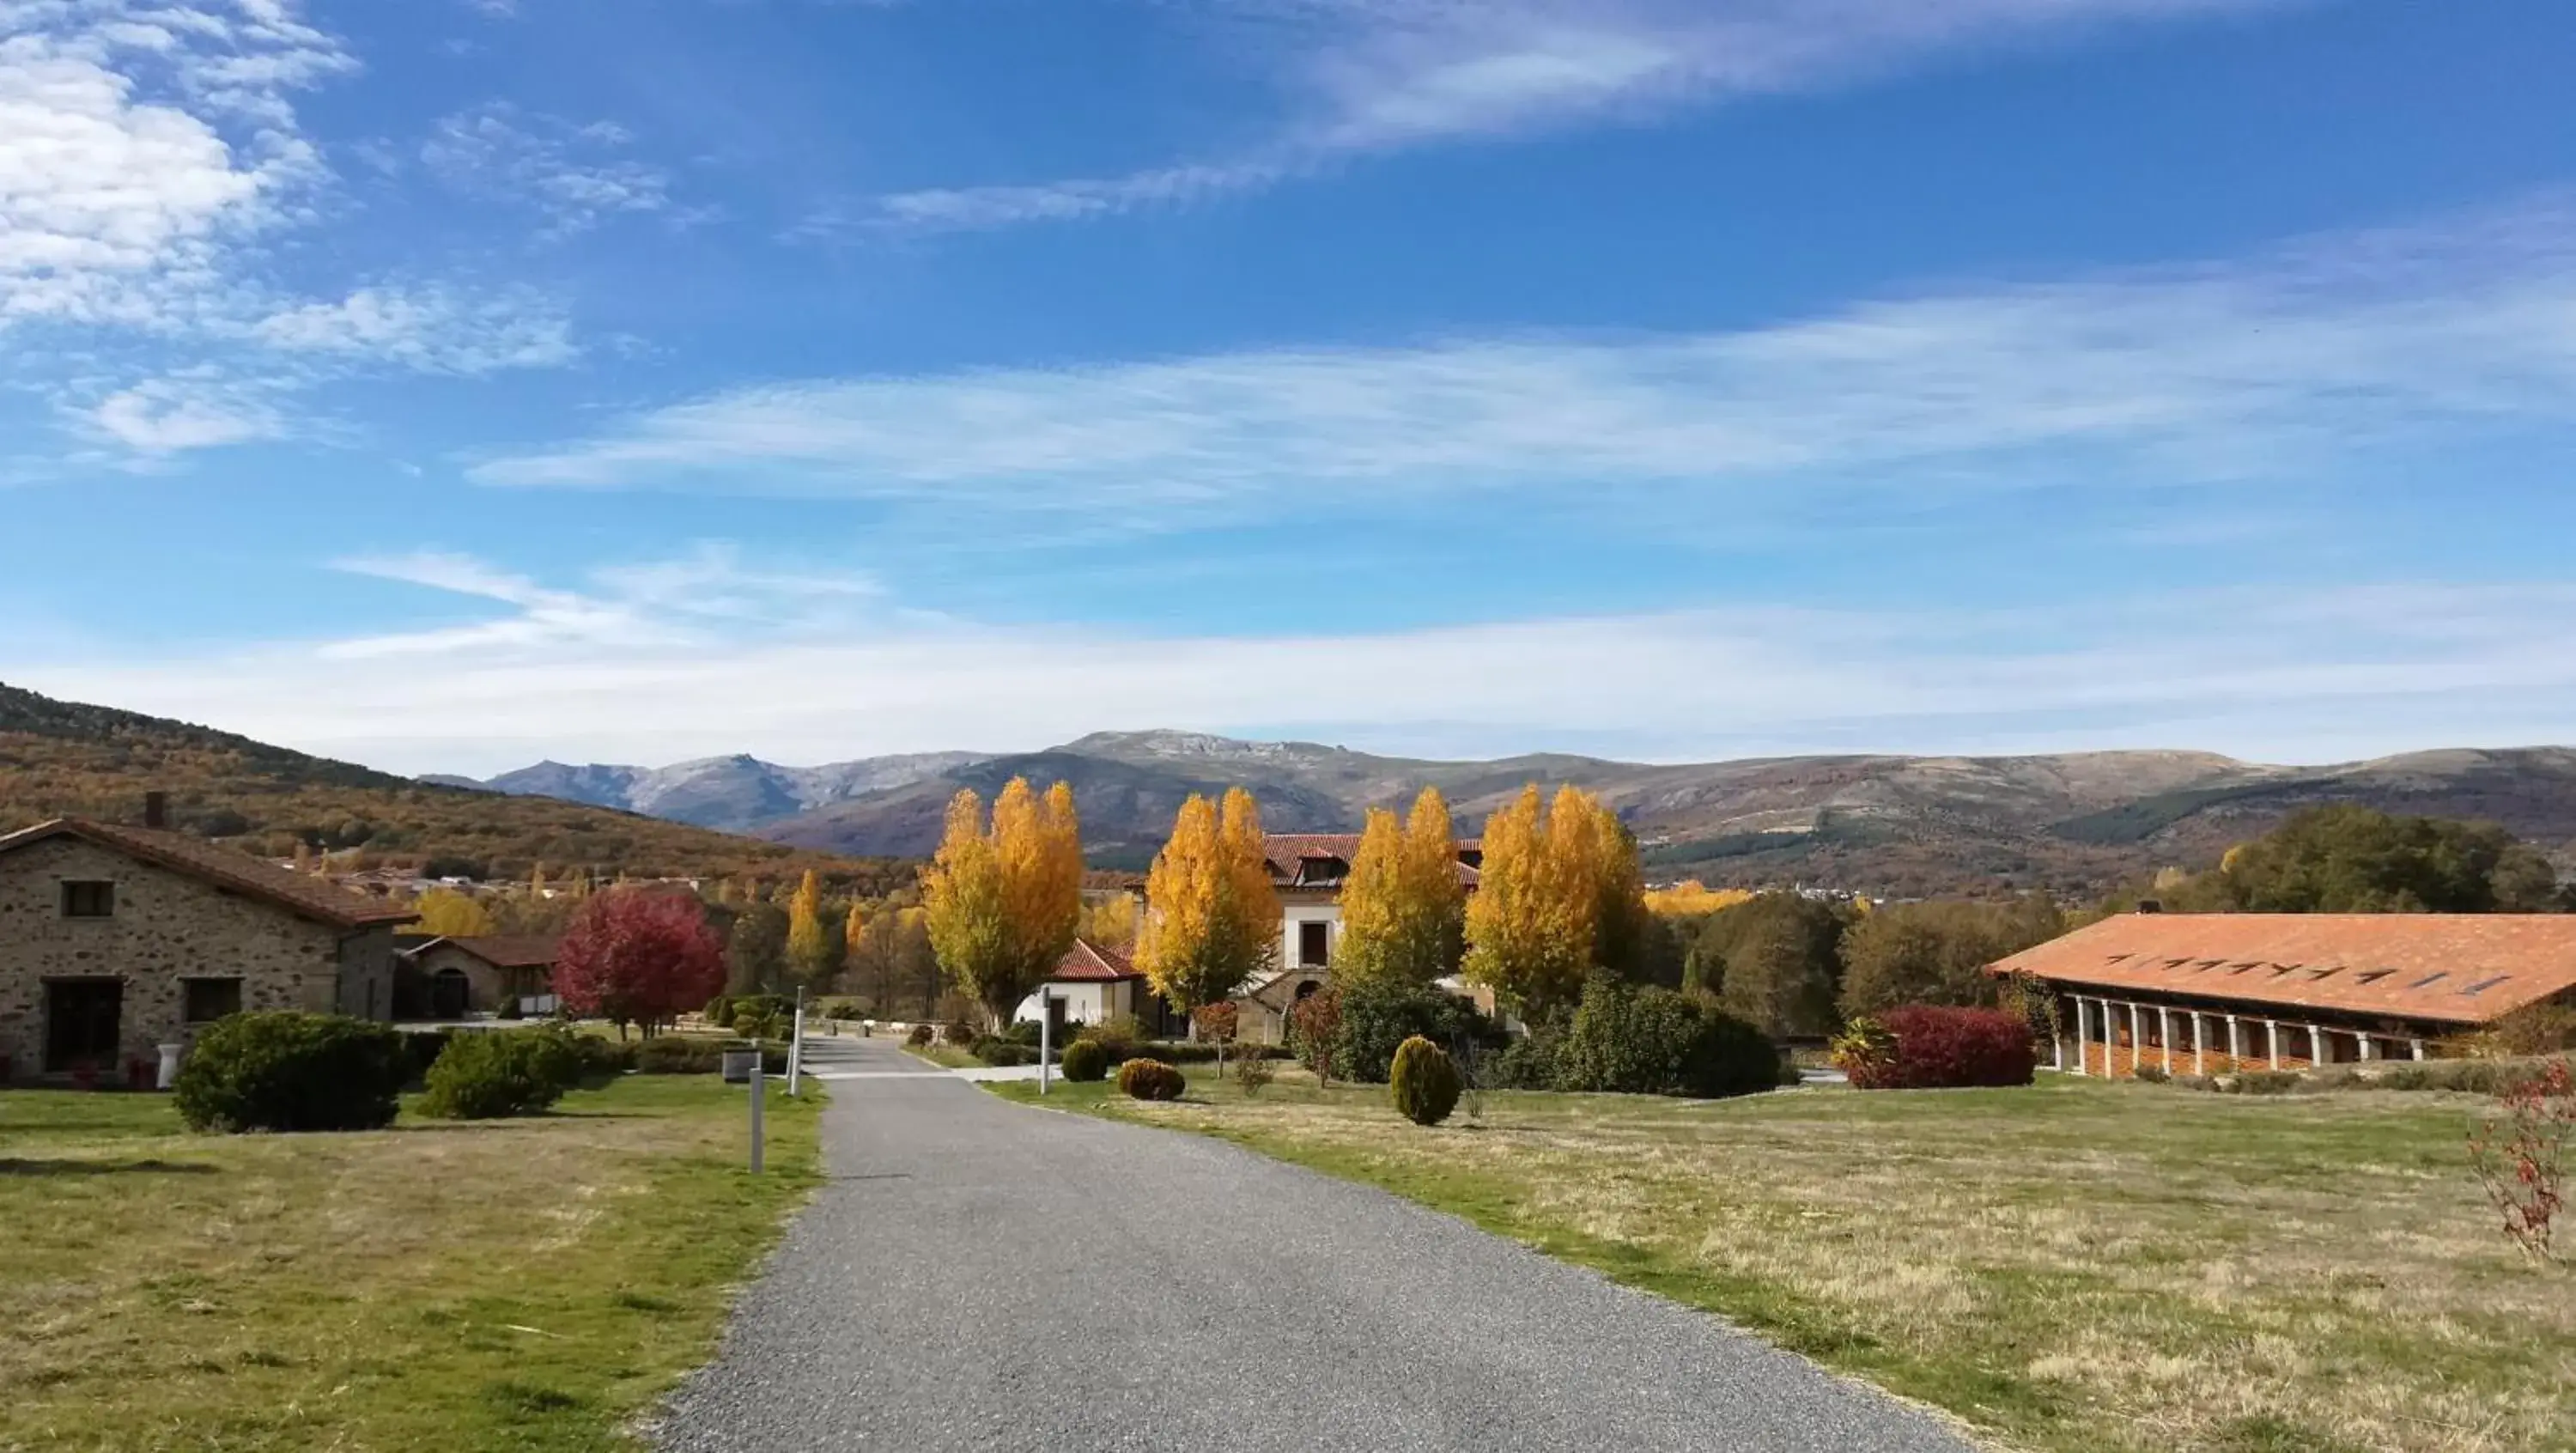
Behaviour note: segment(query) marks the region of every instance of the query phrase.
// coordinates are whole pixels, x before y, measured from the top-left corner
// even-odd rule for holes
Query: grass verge
[[[1258,1099],[1204,1076],[1177,1105],[1137,1104],[1100,1085],[1059,1085],[1047,1104],[1216,1135],[1276,1157],[1393,1191],[1635,1286],[1727,1316],[1783,1346],[1950,1412],[1994,1444],[2035,1448],[2279,1453],[2366,1449],[2453,1453],[2576,1449],[2576,1275],[2528,1266],[2506,1245],[2464,1164],[2461,1135],[2482,1101],[2465,1095],[2376,1093],[2257,1100],[2067,1079],[2024,1090],[1891,1092],[1809,1089],[1710,1103],[1613,1096],[1488,1094],[1478,1115],[1425,1131],[1394,1116],[1380,1087],[1322,1089],[1285,1075]],[[990,1092],[1033,1101],[1034,1085],[995,1084]]]
[[[816,1098],[770,1101],[768,1176],[746,1172],[743,1092],[707,1076],[629,1076],[596,1093],[575,1092],[543,1118],[469,1123],[404,1120],[384,1133],[197,1137],[180,1127],[167,1097],[0,1090],[0,1325],[0,1450],[19,1453],[139,1453],[143,1450],[436,1450],[568,1453],[635,1447],[634,1428],[681,1375],[708,1357],[737,1286],[817,1180]]]

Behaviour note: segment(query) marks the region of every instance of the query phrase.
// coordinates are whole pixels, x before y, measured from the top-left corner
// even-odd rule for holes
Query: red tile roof
[[[435,939],[406,951],[408,955],[416,956],[440,945],[453,946],[496,968],[552,968],[559,955],[561,937],[548,935],[488,935],[484,936],[452,936]]]
[[[199,839],[165,831],[106,824],[64,817],[0,837],[0,854],[68,835],[288,910],[299,915],[345,929],[413,921],[418,914],[339,887],[325,880],[293,872]]]
[[[1065,954],[1050,977],[1050,982],[1111,982],[1142,977],[1127,954],[1117,949],[1094,945],[1086,940],[1077,940],[1072,949]]]
[[[2148,914],[2111,917],[1994,964],[1993,972],[2024,972],[2060,984],[2238,1001],[2266,1008],[2297,1008],[2463,1024],[2480,1024],[2576,988],[2576,915],[2432,915]]]
[[[1283,886],[1299,886],[1305,862],[1337,859],[1346,866],[1357,856],[1362,839],[1361,834],[1268,834],[1265,838],[1264,853],[1275,880]],[[1480,839],[1461,839],[1454,845],[1461,854],[1481,851]],[[1462,880],[1472,887],[1477,881],[1477,869],[1462,862],[1459,869]],[[1342,875],[1304,877],[1306,885],[1338,884]]]

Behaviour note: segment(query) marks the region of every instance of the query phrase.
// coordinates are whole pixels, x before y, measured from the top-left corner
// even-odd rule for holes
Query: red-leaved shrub
[[[2029,1028],[2019,1016],[1996,1010],[1918,1005],[1902,1007],[1876,1015],[1875,1052],[1850,1057],[1842,1064],[1857,1089],[2026,1085],[2033,1081],[2037,1056]]]

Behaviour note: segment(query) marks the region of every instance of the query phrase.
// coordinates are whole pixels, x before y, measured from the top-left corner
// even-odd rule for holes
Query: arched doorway
[[[469,1011],[471,995],[469,979],[463,970],[446,968],[435,972],[429,980],[429,999],[431,1018],[439,1020],[456,1020],[464,1018]]]

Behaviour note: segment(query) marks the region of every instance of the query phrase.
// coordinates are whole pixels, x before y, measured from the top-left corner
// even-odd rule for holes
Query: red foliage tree
[[[679,1014],[702,1007],[723,989],[727,975],[723,944],[706,922],[699,900],[688,894],[629,889],[595,894],[580,906],[560,946],[552,985],[564,1005],[577,1014],[606,1018],[619,1025],[622,1037],[628,1024],[639,1024],[648,1035],[657,1027],[673,1023]]]

